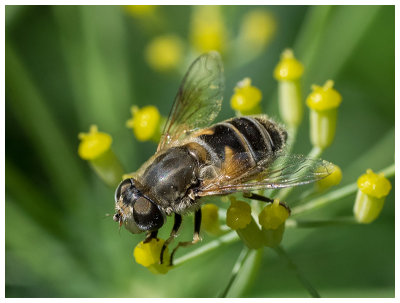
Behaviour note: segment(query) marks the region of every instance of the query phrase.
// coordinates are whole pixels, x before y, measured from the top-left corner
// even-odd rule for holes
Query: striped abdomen
[[[220,168],[232,170],[232,174],[235,174],[233,170],[240,171],[245,171],[257,165],[258,163],[267,161],[283,148],[286,141],[287,135],[286,131],[284,130],[275,123],[270,121],[266,116],[246,117],[235,118],[216,124],[209,128],[203,130],[196,134],[196,143],[200,144],[207,152],[209,160],[211,164]]]

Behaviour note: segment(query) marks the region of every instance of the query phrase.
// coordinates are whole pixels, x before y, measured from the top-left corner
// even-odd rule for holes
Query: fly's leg
[[[184,247],[192,245],[198,243],[201,239],[199,233],[200,235],[201,219],[201,209],[199,209],[195,212],[194,219],[194,229],[193,240],[191,241],[183,242],[179,242],[172,252],[170,258],[170,264],[168,265],[172,266],[173,264],[173,258],[176,252],[179,247]]]
[[[261,195],[250,192],[244,192],[243,195],[243,197],[250,199],[256,200],[269,203],[273,203],[274,201],[275,200]],[[285,202],[281,201],[280,200],[279,204],[287,209],[290,216],[291,210],[290,208]]]
[[[147,243],[151,241],[153,239],[157,239],[158,230],[150,232],[146,235],[145,241],[144,239],[143,243]]]
[[[178,214],[175,213],[174,220],[174,224],[169,237],[164,243],[161,250],[160,257],[160,264],[164,263],[163,262],[163,258],[164,252],[167,247],[177,235],[177,234],[182,222],[182,216]]]

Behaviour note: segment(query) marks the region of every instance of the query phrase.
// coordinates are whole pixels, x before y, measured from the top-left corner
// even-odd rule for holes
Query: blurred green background
[[[6,297],[214,297],[226,286],[232,268],[243,244],[239,242],[225,246],[171,271],[166,275],[153,275],[145,268],[135,263],[131,253],[143,236],[135,236],[118,227],[107,214],[113,214],[113,189],[103,184],[77,152],[79,132],[88,131],[90,124],[97,124],[100,130],[113,135],[113,149],[127,171],[135,171],[156,149],[155,143],[137,141],[124,123],[130,118],[130,106],[156,105],[164,116],[168,113],[182,77],[189,63],[201,51],[192,40],[199,7],[183,6],[166,6],[144,9],[113,6],[6,6],[6,185]],[[263,93],[263,109],[279,121],[277,102],[277,84],[272,75],[281,53],[285,47],[292,47],[297,58],[304,63],[303,94],[308,95],[312,83],[321,85],[328,79],[335,80],[335,87],[343,96],[335,142],[322,157],[337,164],[343,169],[343,185],[353,182],[368,168],[379,170],[394,162],[394,21],[394,6],[274,6],[268,7],[226,6],[214,9],[217,27],[222,29],[218,36],[225,65],[226,87],[223,109],[217,119],[221,120],[235,115],[228,102],[236,82],[248,76]],[[394,297],[394,191],[393,187],[380,217],[373,224],[309,229],[287,229],[282,245],[302,272],[323,297]],[[273,251],[265,250],[260,269],[250,289],[243,295],[249,297],[308,297],[307,293],[285,262],[279,259]],[[179,36],[182,55],[174,67],[166,70],[152,66],[146,54],[153,39],[166,33]],[[240,34],[246,16],[253,11],[267,12],[275,27],[259,48],[247,49]],[[342,215],[352,215],[353,195],[326,208],[309,214],[308,218],[330,218]],[[308,135],[308,113],[306,113],[294,149],[296,153],[308,153],[311,147]],[[191,239],[192,218],[186,217],[180,239]],[[170,221],[161,231],[161,237],[166,238],[172,225]],[[214,238],[203,233],[203,244]],[[191,251],[182,249],[178,255]]]

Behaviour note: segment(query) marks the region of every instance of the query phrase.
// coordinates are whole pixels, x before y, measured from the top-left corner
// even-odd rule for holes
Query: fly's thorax
[[[179,204],[187,196],[192,188],[197,186],[199,182],[199,159],[206,156],[202,150],[198,149],[191,149],[184,145],[183,146],[173,147],[160,154],[146,170],[142,177],[143,186],[148,189],[155,198],[162,208],[166,210],[175,209],[175,205]]]

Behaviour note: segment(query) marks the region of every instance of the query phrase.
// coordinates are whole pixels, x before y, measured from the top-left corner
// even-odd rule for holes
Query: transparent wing
[[[185,76],[179,89],[165,127],[157,150],[159,151],[172,145],[193,130],[205,127],[211,124],[220,111],[223,95],[224,86],[223,67],[219,53],[213,51],[202,55],[193,62]]]
[[[258,164],[257,166],[247,169],[243,165],[241,166],[237,163],[231,162],[233,166],[240,167],[234,175],[227,175],[223,173],[216,178],[205,183],[198,196],[221,195],[241,191],[248,191],[264,189],[282,188],[302,185],[314,182],[324,178],[331,174],[333,170],[333,165],[327,161],[319,159],[311,159],[301,155],[279,155],[273,160],[270,159]],[[233,171],[233,168],[229,168],[228,171]]]

